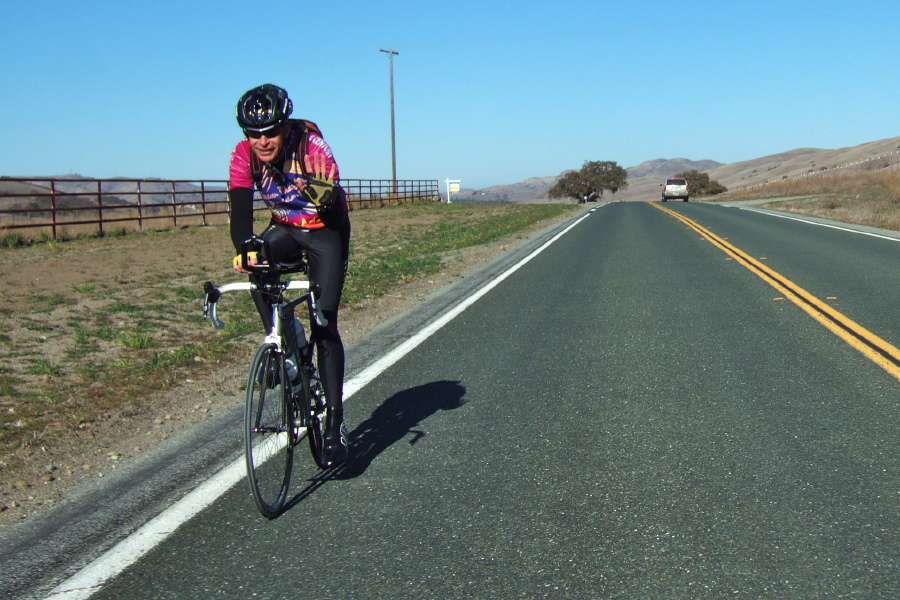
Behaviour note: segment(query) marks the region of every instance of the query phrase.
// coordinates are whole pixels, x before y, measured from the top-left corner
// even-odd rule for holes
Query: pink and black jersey
[[[318,229],[324,227],[315,206],[305,200],[301,193],[307,183],[301,167],[302,129],[292,126],[285,140],[285,159],[282,172],[268,163],[261,163],[261,179],[259,189],[262,198],[272,211],[273,219],[277,222],[288,226],[305,229]],[[229,185],[231,189],[238,188],[254,188],[255,184],[251,163],[251,149],[249,141],[245,139],[237,144],[231,156]],[[326,173],[335,165],[335,180],[339,180],[339,171],[330,148],[323,138],[310,131],[308,137],[307,152],[311,159],[323,154],[326,160]],[[341,209],[346,215],[347,209],[345,194],[341,191]]]

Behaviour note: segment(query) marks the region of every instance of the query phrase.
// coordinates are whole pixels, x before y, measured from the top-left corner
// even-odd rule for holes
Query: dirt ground
[[[246,340],[246,355],[237,356],[228,364],[217,365],[206,376],[184,380],[144,399],[136,409],[112,412],[84,427],[67,427],[64,435],[54,435],[22,448],[13,461],[0,463],[0,526],[19,521],[60,501],[73,487],[90,478],[101,477],[180,430],[243,402],[242,386],[256,340]],[[153,295],[146,293],[148,279],[159,279],[161,264],[169,274],[208,272],[221,279],[223,260],[231,256],[230,245],[221,228],[200,228],[190,235],[184,233],[94,240],[2,250],[0,265],[0,309],[8,326],[3,335],[7,342],[20,334],[12,324],[26,315],[33,318],[33,295],[19,293],[24,289],[45,296],[73,296],[73,290],[85,282],[112,279],[119,290],[132,287],[137,298]],[[341,310],[341,333],[348,350],[378,324],[414,306],[441,287],[508,249],[517,239],[487,245],[457,253],[450,265],[439,273],[397,289],[387,297],[359,302]],[[51,329],[69,324],[74,316],[64,306],[42,315]],[[39,336],[47,356],[62,355],[67,349],[50,334]],[[15,417],[15,401],[0,402],[4,421]],[[354,235],[365,235],[365,227],[378,226],[377,221],[354,223]],[[157,285],[178,285],[179,280],[174,277]]]

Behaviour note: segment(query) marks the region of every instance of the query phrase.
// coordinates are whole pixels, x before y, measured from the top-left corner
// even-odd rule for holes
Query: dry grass
[[[817,174],[775,182],[749,189],[733,191],[716,197],[714,201],[735,200],[790,198],[773,203],[770,208],[843,222],[900,231],[900,169],[895,167],[876,171],[843,173],[835,174]]]

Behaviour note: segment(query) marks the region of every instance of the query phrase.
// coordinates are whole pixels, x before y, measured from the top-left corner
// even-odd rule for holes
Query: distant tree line
[[[549,198],[574,198],[578,203],[595,202],[602,199],[604,192],[608,191],[615,195],[616,191],[627,189],[627,171],[614,161],[586,161],[580,170],[567,173],[548,192]]]

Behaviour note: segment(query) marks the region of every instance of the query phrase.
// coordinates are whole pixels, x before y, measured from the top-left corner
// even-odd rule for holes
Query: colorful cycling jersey
[[[301,168],[301,154],[302,130],[292,126],[285,140],[285,159],[282,173],[269,163],[261,163],[260,195],[272,212],[273,218],[276,222],[293,227],[305,229],[318,229],[324,226],[314,205],[306,201],[301,192],[306,186],[306,179]],[[245,139],[238,143],[231,156],[229,188],[254,188],[255,184],[251,163],[251,155],[253,151],[248,140]],[[310,132],[306,149],[311,159],[324,154],[326,172],[330,172],[333,164],[335,168],[335,180],[339,180],[339,172],[330,147],[320,136]],[[347,207],[345,195],[342,189],[340,195],[341,209],[346,215]]]

